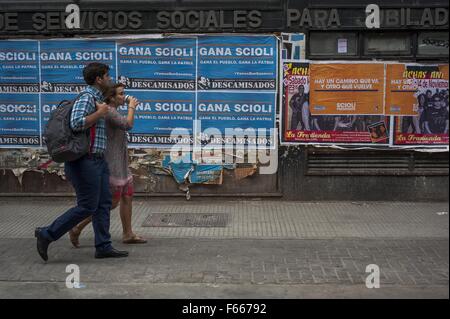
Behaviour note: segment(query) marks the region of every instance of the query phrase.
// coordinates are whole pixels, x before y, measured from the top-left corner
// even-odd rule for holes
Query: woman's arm
[[[118,129],[125,130],[131,130],[133,126],[134,122],[134,117],[136,106],[138,102],[134,97],[131,97],[130,100],[128,108],[128,112],[126,117],[122,116],[115,108],[111,108],[106,117],[107,122],[113,127],[120,128]]]
[[[132,127],[128,125],[128,123],[127,118],[123,116],[119,113],[115,107],[110,107],[109,111],[105,117],[105,119],[109,126],[122,130],[127,131],[125,130],[130,130]]]
[[[135,97],[131,96],[130,95],[128,106],[127,123],[131,130],[132,126],[133,128],[134,122],[134,116],[138,101]]]

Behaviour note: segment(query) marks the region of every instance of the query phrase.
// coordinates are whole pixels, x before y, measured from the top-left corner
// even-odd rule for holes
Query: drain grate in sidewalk
[[[145,220],[142,225],[142,227],[226,227],[229,221],[229,213],[211,213],[207,214],[195,213],[151,213]]]

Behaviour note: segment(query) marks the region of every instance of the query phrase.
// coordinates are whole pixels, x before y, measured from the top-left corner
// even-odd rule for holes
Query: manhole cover
[[[142,226],[145,227],[226,227],[228,223],[229,218],[229,214],[225,213],[212,213],[208,214],[192,213],[151,213],[144,222]]]

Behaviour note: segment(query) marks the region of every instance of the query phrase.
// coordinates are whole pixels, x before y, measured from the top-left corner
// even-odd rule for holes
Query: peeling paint
[[[31,149],[0,149],[0,168],[3,172],[2,175],[6,176],[6,170],[11,170],[21,186],[23,178],[25,172],[33,171],[41,173],[55,174],[65,181],[64,163],[57,163],[52,161],[45,149]],[[134,177],[144,181],[146,191],[154,190],[158,181],[157,176],[171,176],[175,179],[172,171],[163,166],[163,159],[171,153],[167,150],[147,149],[137,149],[129,148],[129,165]],[[255,163],[249,171],[248,164],[229,164],[222,167],[231,170],[241,169],[237,171],[238,180],[254,175],[257,169],[257,165]],[[219,178],[208,180],[200,181],[195,184],[202,184],[206,185],[211,184],[222,184],[222,172]],[[242,152],[233,156],[236,162],[242,162],[246,154]],[[195,183],[188,183],[189,186]],[[221,158],[220,153],[218,158]]]

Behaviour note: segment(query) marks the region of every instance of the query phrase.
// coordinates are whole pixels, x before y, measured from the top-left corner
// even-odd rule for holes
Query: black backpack
[[[78,159],[89,152],[90,148],[90,129],[79,132],[73,132],[70,126],[70,119],[74,103],[84,94],[92,94],[88,92],[82,92],[73,101],[65,100],[61,101],[56,109],[51,114],[48,122],[47,122],[43,136],[44,141],[47,147],[48,152],[52,160],[59,163],[77,160]]]

